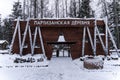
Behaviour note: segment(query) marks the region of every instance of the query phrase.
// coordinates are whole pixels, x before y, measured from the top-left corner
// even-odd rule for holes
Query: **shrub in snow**
[[[111,60],[111,57],[109,56],[107,56],[107,60]]]
[[[23,58],[24,57],[20,58],[16,58],[14,59],[14,63],[30,63],[39,62],[43,62],[45,59],[43,56],[41,57],[37,57],[39,58],[33,57],[35,58],[31,57]]]
[[[84,61],[84,59],[90,58],[88,59],[93,58],[94,58],[92,55],[88,56],[90,55],[86,55],[82,57],[80,57],[80,61]]]
[[[37,62],[43,62],[45,60],[42,58],[38,59],[37,58]]]
[[[22,59],[24,58],[15,58],[14,63],[23,63],[28,62],[32,63],[36,61],[35,60],[34,58]]]
[[[93,57],[101,60],[105,60],[105,56],[101,55]]]
[[[115,52],[114,52],[110,55],[111,57],[111,59],[116,60],[118,60],[118,54]]]
[[[29,58],[25,61],[28,62],[32,63],[36,61],[35,60],[34,58]]]
[[[85,57],[80,57],[80,61],[84,61]]]
[[[95,57],[96,58],[92,57],[89,57],[91,58],[87,57],[89,58],[84,59],[84,64],[83,62],[84,68],[89,69],[102,69],[104,64],[103,60]]]
[[[15,58],[14,63],[21,63],[24,62],[20,59],[22,58]]]

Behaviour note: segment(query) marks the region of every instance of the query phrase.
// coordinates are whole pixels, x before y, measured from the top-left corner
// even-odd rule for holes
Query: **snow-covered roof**
[[[5,42],[9,43],[5,40],[0,40],[0,44],[3,44]]]
[[[96,18],[41,18],[43,19],[39,18],[29,18],[32,20],[37,20],[35,19],[42,20],[46,19],[49,20],[63,20],[65,19],[72,20],[70,19],[75,20],[94,20]],[[100,19],[98,19],[97,17],[97,20],[104,20],[99,18]]]
[[[28,18],[31,20],[95,20],[95,19],[96,18],[74,18],[68,17],[66,18]],[[104,19],[98,18],[97,17],[96,20],[103,20]],[[20,19],[20,21],[25,21],[22,19]],[[17,19],[14,20],[17,21]],[[28,20],[27,18],[26,22]]]

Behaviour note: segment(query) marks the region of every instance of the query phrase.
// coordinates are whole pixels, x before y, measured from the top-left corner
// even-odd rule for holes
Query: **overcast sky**
[[[14,2],[19,0],[1,0],[0,1],[0,14],[3,14],[1,15],[3,19],[4,18],[8,16],[10,14],[11,14],[12,11],[11,11],[13,7]],[[20,0],[21,1],[23,0]]]

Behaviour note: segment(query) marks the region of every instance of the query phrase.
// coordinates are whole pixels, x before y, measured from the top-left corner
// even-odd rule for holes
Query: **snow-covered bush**
[[[104,61],[102,59],[95,57],[91,58],[93,57],[84,59],[84,64],[83,62],[84,68],[89,69],[102,69],[104,64]]]
[[[110,54],[111,58],[111,59],[116,60],[118,60],[118,56],[119,57],[117,53],[118,52],[112,52],[111,56]]]

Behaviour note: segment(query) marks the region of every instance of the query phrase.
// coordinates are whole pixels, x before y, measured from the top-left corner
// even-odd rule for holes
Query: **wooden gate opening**
[[[57,57],[61,57],[59,56],[62,55],[62,57],[70,57],[71,53],[70,51],[70,47],[76,43],[77,42],[47,42],[47,44],[52,46],[52,50],[53,54],[52,52],[53,55]],[[60,53],[62,50],[62,54]],[[66,52],[67,50],[67,54],[66,56]],[[54,55],[54,53],[55,51],[55,55]]]
[[[57,43],[56,41],[52,42],[47,42],[47,44],[52,46],[52,57],[70,57],[71,56],[70,51],[70,47],[77,42],[70,42],[66,41],[63,33],[60,33],[59,37],[58,38]]]

